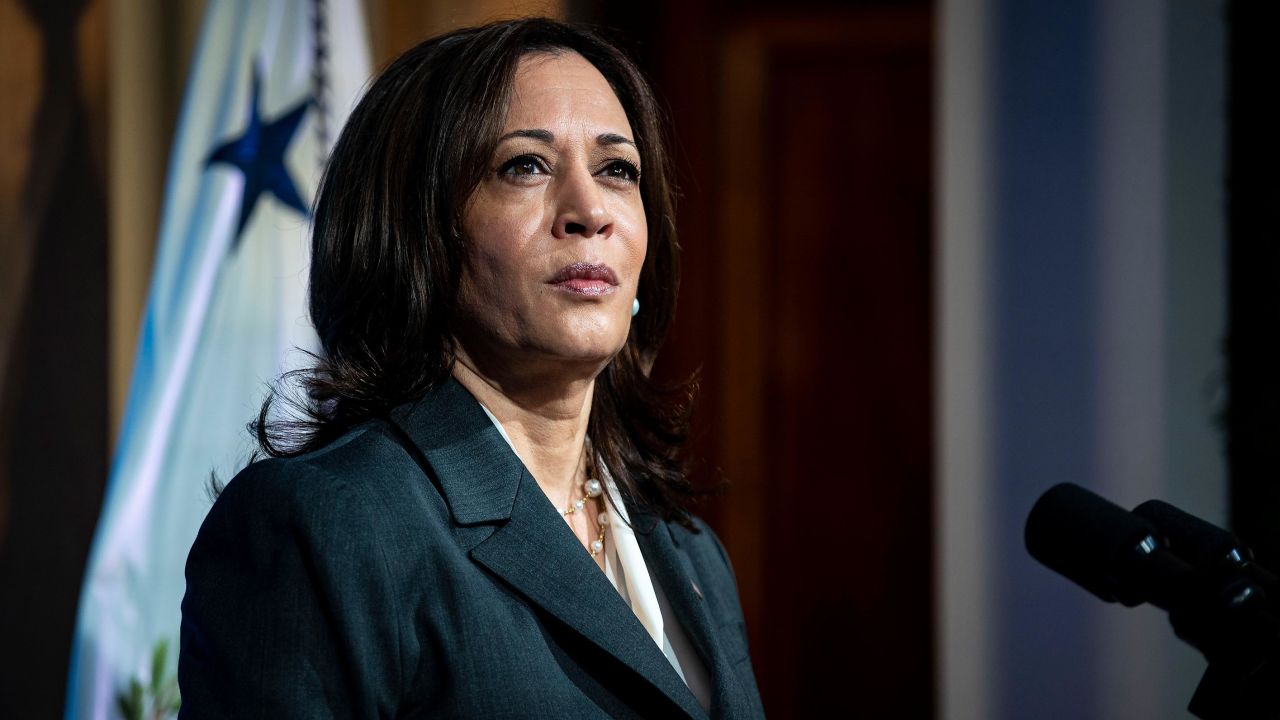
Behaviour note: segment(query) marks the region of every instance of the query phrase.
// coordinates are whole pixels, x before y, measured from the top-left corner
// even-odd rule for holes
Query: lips
[[[618,285],[617,276],[609,266],[603,264],[580,262],[568,265],[560,269],[548,282],[558,289],[582,295],[602,295],[614,292]]]

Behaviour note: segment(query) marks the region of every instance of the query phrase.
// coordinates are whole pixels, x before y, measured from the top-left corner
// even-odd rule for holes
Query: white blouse
[[[608,521],[605,544],[604,573],[630,607],[677,673],[686,683],[704,709],[709,711],[711,686],[705,667],[672,609],[660,586],[652,581],[640,548],[629,522],[620,495],[612,478],[602,463],[597,463],[610,500],[607,504]],[[520,457],[505,430],[492,413],[481,403],[482,408],[511,448]]]

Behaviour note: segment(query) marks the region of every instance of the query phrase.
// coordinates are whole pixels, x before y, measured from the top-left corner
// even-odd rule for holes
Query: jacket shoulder
[[[366,477],[346,471],[354,466],[325,459],[377,438],[358,432],[311,456],[266,459],[249,465],[230,481],[206,517],[187,560],[179,675],[186,716],[238,716],[250,706],[264,717],[297,717],[375,715],[373,708],[390,708],[400,695],[407,661],[400,625],[404,618],[403,569],[388,556],[389,537],[384,505]]]
[[[378,512],[381,506],[402,507],[404,498],[387,497],[403,493],[406,486],[421,485],[412,481],[421,478],[421,469],[384,422],[375,420],[356,426],[329,444],[317,450],[293,457],[265,458],[252,463],[239,472],[225,487],[215,503],[214,512],[220,507],[244,511],[249,506],[260,505],[279,515],[284,510],[309,515],[326,509],[357,513],[362,509]]]

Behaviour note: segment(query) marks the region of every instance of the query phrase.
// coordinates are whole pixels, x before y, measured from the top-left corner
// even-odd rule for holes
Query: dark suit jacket
[[[360,425],[324,449],[298,458],[253,463],[229,483],[204,522],[187,561],[179,669],[183,718],[228,717],[317,718],[461,717],[466,718],[583,717],[705,718],[701,706],[470,394],[452,378],[424,399],[392,411],[390,418]],[[711,717],[746,718],[763,716],[731,567],[721,544],[703,523],[698,534],[639,512],[631,516],[652,580],[661,585],[714,681]]]

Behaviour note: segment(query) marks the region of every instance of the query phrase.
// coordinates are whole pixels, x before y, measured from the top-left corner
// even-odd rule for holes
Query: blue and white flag
[[[171,155],[156,259],[122,428],[82,589],[68,684],[66,718],[116,718],[118,698],[135,678],[150,687],[153,649],[162,641],[177,649],[186,554],[211,503],[207,488],[211,471],[224,480],[235,474],[254,448],[244,426],[255,416],[269,382],[307,359],[294,348],[314,350],[317,344],[305,310],[310,208],[328,149],[369,78],[368,48],[358,0],[209,0]],[[176,652],[171,652],[163,672],[172,674]]]

